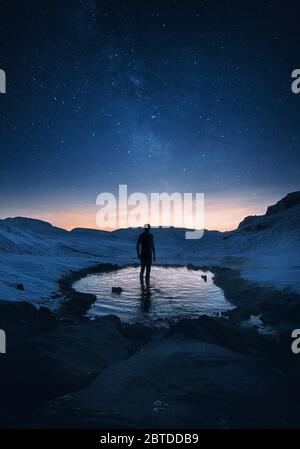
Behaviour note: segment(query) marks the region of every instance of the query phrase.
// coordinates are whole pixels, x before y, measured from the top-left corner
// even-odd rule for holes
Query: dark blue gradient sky
[[[13,1],[0,2],[0,67],[7,72],[7,94],[0,96],[0,188],[1,217],[19,215],[39,217],[69,228],[76,226],[95,226],[96,195],[104,191],[115,192],[119,184],[128,184],[129,191],[152,192],[205,192],[208,228],[231,229],[248,213],[262,212],[269,203],[277,200],[290,191],[299,189],[300,169],[300,96],[291,92],[291,71],[300,67],[300,6],[298,1],[155,1],[118,1],[74,0],[44,2],[30,0],[23,2]]]

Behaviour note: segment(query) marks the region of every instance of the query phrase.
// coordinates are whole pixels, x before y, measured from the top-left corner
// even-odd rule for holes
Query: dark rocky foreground
[[[291,330],[296,327],[299,310],[299,297],[286,292],[281,293],[241,280],[237,271],[214,268],[215,282],[238,307],[220,319],[202,316],[197,319],[184,319],[164,330],[155,330],[139,325],[123,325],[116,316],[107,316],[91,321],[80,318],[93,299],[88,295],[75,294],[71,288],[72,277],[61,282],[61,289],[72,298],[61,310],[59,314],[54,314],[43,308],[38,310],[26,302],[0,302],[0,328],[6,330],[8,342],[7,354],[0,356],[1,395],[0,400],[0,423],[2,427],[194,427],[300,427],[300,417],[297,411],[299,392],[297,385],[300,373],[300,357],[291,352]],[[272,339],[261,336],[253,329],[241,328],[240,323],[254,313],[260,313],[265,322],[276,324],[281,316],[285,325],[278,336]]]

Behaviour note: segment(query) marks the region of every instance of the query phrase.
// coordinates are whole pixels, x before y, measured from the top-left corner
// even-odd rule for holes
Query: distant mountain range
[[[153,229],[157,242],[164,247],[180,243],[180,247],[185,246],[190,250],[190,246],[203,250],[211,246],[210,250],[227,253],[242,253],[257,249],[269,249],[277,252],[278,246],[283,250],[299,249],[300,227],[300,191],[289,194],[275,204],[268,207],[264,215],[247,216],[241,222],[236,230],[224,232],[206,230],[202,239],[190,241],[184,239],[185,230],[178,228],[163,228]],[[97,255],[102,243],[114,246],[121,242],[131,244],[136,240],[139,230],[135,229],[121,229],[111,232],[94,229],[82,228],[76,228],[71,231],[67,231],[40,220],[22,217],[8,218],[0,220],[0,254],[24,254],[41,255],[64,254],[76,251]],[[93,250],[89,249],[93,241]],[[250,235],[255,233],[255,239]]]

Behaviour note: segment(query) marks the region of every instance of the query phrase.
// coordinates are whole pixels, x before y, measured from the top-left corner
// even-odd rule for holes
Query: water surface
[[[232,304],[226,300],[222,290],[213,283],[213,273],[199,270],[190,270],[185,267],[160,267],[156,266],[152,268],[150,284],[140,283],[139,276],[139,267],[128,267],[115,271],[89,275],[76,282],[73,287],[76,291],[95,294],[97,299],[87,313],[90,318],[111,314],[118,315],[123,322],[142,322],[146,324],[160,324],[186,317],[196,317],[202,314],[217,315],[226,310],[233,308]],[[122,294],[112,293],[112,287],[122,287]],[[208,277],[206,283],[202,276]]]

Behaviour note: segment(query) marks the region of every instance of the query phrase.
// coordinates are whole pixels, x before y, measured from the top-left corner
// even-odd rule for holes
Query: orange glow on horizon
[[[249,204],[241,205],[241,201],[227,200],[220,201],[205,201],[204,216],[204,225],[205,229],[212,230],[226,231],[235,229],[244,218],[249,215],[259,215],[264,213],[266,209],[265,202],[254,201]],[[111,231],[116,228],[98,228],[96,222],[96,215],[99,209],[96,205],[95,207],[85,210],[74,210],[55,212],[30,213],[27,209],[25,216],[40,219],[49,222],[53,225],[67,230],[71,230],[75,228],[86,228],[99,229]],[[147,222],[147,215],[145,215],[145,222]],[[158,222],[156,219],[155,226]],[[164,225],[164,223],[159,224]]]

